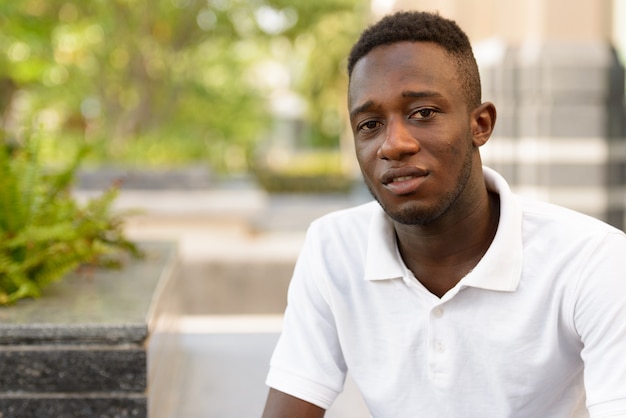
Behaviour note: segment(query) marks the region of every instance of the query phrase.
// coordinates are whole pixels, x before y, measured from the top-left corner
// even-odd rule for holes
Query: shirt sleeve
[[[346,374],[346,367],[339,341],[326,281],[329,274],[328,267],[320,251],[321,243],[314,225],[308,231],[304,246],[296,264],[288,293],[288,302],[282,332],[270,362],[270,368],[266,382],[268,386],[326,409],[331,405],[342,390]]]
[[[598,242],[594,251],[589,255],[578,285],[574,316],[574,323],[583,343],[581,355],[584,362],[584,375],[587,403],[591,418],[626,418],[626,236],[617,230],[609,233]]]

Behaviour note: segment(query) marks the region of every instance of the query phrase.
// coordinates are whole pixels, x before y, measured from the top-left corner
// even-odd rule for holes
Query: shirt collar
[[[374,210],[369,229],[367,251],[365,263],[365,280],[382,280],[400,278],[404,277],[404,264],[399,256],[397,249],[396,237],[392,222],[387,216],[382,208],[377,204]]]
[[[459,282],[458,286],[467,286],[499,291],[514,291],[518,286],[522,270],[522,214],[520,205],[517,198],[511,191],[505,179],[493,170],[483,166],[484,177],[488,190],[498,193],[500,197],[500,217],[497,232],[491,245],[483,257],[473,270]],[[401,278],[405,275],[405,266],[399,255],[397,248],[396,237],[392,222],[386,215],[378,204],[371,221],[368,237],[367,256],[365,262],[365,280],[383,280]]]

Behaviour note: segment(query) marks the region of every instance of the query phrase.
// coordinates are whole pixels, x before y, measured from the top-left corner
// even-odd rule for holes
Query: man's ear
[[[496,109],[493,103],[489,102],[484,102],[473,110],[471,114],[470,126],[474,145],[477,147],[484,145],[489,139],[494,129],[497,115]]]

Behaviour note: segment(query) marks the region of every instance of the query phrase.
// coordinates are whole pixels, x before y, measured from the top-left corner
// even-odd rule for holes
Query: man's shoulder
[[[354,273],[354,269],[361,270],[364,264],[365,255],[372,237],[372,224],[374,219],[384,214],[378,202],[371,202],[357,206],[328,213],[312,222],[308,230],[302,254],[315,259],[314,268],[324,265],[326,270],[334,272],[342,271],[346,274],[345,267]],[[338,274],[333,277],[345,277],[345,274]]]
[[[528,198],[521,198],[523,217],[525,225],[534,225],[538,227],[555,230],[565,234],[590,235],[613,233],[624,234],[620,230],[594,217],[562,206],[547,202]]]
[[[317,242],[326,245],[332,242],[337,243],[344,243],[340,245],[355,245],[355,241],[364,242],[368,242],[373,218],[384,216],[384,212],[377,202],[373,201],[352,207],[331,212],[315,220],[310,224],[307,234],[310,242]]]
[[[342,229],[355,227],[356,226],[361,227],[370,222],[373,216],[376,216],[382,212],[382,209],[378,203],[374,201],[370,201],[356,206],[331,212],[313,221],[311,226],[315,228],[338,228]]]

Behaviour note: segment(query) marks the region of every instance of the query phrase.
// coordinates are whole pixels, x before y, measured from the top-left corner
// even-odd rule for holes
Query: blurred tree
[[[328,145],[337,139],[340,129],[339,105],[343,105],[344,85],[343,61],[350,43],[362,25],[362,1],[353,0],[153,0],[0,0],[0,125],[10,134],[19,135],[20,129],[32,122],[56,133],[52,154],[62,157],[83,137],[95,144],[101,158],[141,164],[186,162],[207,159],[216,169],[226,171],[244,168],[255,143],[268,128],[272,116],[267,97],[278,87],[296,91],[309,103],[304,119],[311,128],[309,142]]]
[[[300,0],[297,4],[296,14],[301,17],[295,25],[285,33],[292,40],[293,74],[295,72],[294,89],[305,98],[308,105],[306,119],[310,126],[310,145],[329,146],[336,146],[344,121],[341,117],[346,107],[347,76],[345,67],[349,50],[369,18],[369,1],[341,0],[322,0],[314,2]],[[288,0],[273,0],[272,4],[279,10],[289,10],[296,2]]]

